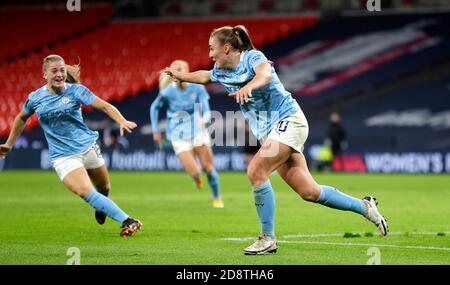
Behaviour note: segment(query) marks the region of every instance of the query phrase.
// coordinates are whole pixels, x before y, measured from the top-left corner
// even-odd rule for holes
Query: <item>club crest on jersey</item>
[[[67,97],[63,97],[61,100],[62,103],[64,104],[68,104],[70,101],[71,100]]]
[[[191,93],[190,96],[191,100],[195,100],[196,96],[196,93]]]

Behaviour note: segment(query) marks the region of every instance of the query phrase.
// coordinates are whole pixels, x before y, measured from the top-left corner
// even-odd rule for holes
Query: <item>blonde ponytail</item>
[[[66,64],[67,75],[66,82],[71,83],[81,83],[80,74],[80,65],[68,65]]]

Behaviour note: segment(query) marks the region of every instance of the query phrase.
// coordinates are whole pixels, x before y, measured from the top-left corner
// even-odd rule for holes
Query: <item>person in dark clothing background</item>
[[[343,150],[347,147],[347,135],[345,130],[341,124],[340,114],[334,112],[330,114],[329,120],[330,124],[328,129],[327,136],[326,144],[330,146],[333,156],[333,165],[332,169],[337,170],[342,170],[344,166],[343,163],[342,154]]]

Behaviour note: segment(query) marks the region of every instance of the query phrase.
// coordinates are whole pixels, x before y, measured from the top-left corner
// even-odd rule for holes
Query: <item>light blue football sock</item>
[[[274,192],[271,185],[270,180],[267,181],[259,185],[253,187],[253,189],[255,204],[261,225],[261,233],[266,235],[273,239],[275,238],[274,228],[275,208],[275,197]]]
[[[218,172],[214,169],[209,173],[207,173],[208,182],[214,199],[220,198],[220,188],[219,177]]]
[[[318,198],[315,202],[329,207],[346,211],[352,211],[360,214],[365,216],[366,210],[366,206],[362,200],[353,197],[343,193],[336,189],[336,188],[324,185],[320,185],[320,194]]]
[[[98,211],[104,213],[109,217],[121,223],[126,220],[129,216],[125,213],[110,199],[106,197],[99,193],[93,188],[83,199],[90,204],[94,208]]]

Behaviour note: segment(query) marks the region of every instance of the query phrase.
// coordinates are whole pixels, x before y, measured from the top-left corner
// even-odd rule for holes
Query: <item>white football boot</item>
[[[276,253],[277,249],[277,242],[275,239],[271,239],[271,238],[264,234],[261,234],[258,238],[253,244],[248,247],[244,249],[244,254],[247,255],[262,255],[266,253]]]
[[[380,213],[378,210],[377,206],[378,202],[377,202],[376,198],[375,198],[371,196],[367,196],[362,199],[365,204],[366,204],[367,208],[367,212],[365,216],[368,220],[374,223],[378,228],[381,234],[381,235],[385,236],[387,235],[389,230],[388,226],[387,221]]]

